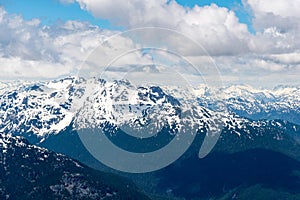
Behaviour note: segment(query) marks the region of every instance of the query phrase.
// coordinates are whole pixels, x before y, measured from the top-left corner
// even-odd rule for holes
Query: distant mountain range
[[[278,86],[271,90],[263,89],[256,89],[248,85],[236,85],[228,87],[220,88],[208,88],[203,85],[198,87],[195,92],[201,105],[212,109],[216,107],[218,103],[222,103],[230,111],[237,114],[237,115],[255,120],[266,119],[280,119],[289,121],[293,123],[300,124],[300,86]]]

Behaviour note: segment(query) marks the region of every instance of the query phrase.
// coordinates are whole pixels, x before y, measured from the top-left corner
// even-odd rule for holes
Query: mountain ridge
[[[254,93],[247,90],[246,92],[252,96],[253,101],[249,101],[246,95],[242,98],[231,93],[229,98],[224,98],[222,89],[217,92],[210,92],[212,96],[208,95],[210,90],[206,88],[206,96],[202,96],[196,92],[196,96],[190,96],[188,100],[192,99],[192,103],[188,102],[188,108],[179,107],[181,102],[166,93],[170,92],[157,87],[135,87],[129,82],[124,80],[107,83],[105,80],[99,79],[86,80],[82,78],[74,77],[69,77],[63,79],[46,82],[27,82],[17,86],[13,86],[12,90],[7,88],[0,95],[0,130],[3,132],[17,132],[20,134],[25,134],[27,138],[35,143],[42,142],[50,134],[58,134],[72,123],[78,114],[78,107],[82,107],[84,96],[88,87],[93,88],[90,103],[93,109],[87,110],[88,114],[93,116],[94,118],[88,119],[89,123],[104,123],[99,120],[94,119],[96,116],[116,125],[120,123],[136,123],[145,124],[149,118],[157,118],[161,115],[169,118],[162,120],[160,127],[168,123],[170,127],[178,125],[182,113],[186,113],[187,109],[193,114],[193,123],[200,128],[204,125],[200,123],[201,120],[209,124],[212,120],[208,119],[212,116],[218,115],[219,121],[231,121],[228,123],[224,122],[223,127],[232,124],[238,125],[244,122],[249,122],[248,118],[254,120],[266,119],[268,120],[277,118],[268,118],[264,113],[270,113],[268,105],[275,105],[280,108],[276,110],[282,114],[291,113],[297,115],[300,110],[297,96],[299,92],[295,89],[295,93],[289,99],[286,95],[279,98],[283,101],[288,98],[290,103],[286,104],[275,101],[265,103],[265,101],[272,99],[274,95],[263,95],[259,92]],[[215,111],[220,101],[226,106],[227,113],[222,113]],[[299,118],[290,119],[288,116],[286,120],[294,123]],[[255,117],[256,110],[263,112],[259,117]],[[96,95],[92,94],[97,87]],[[115,110],[110,110],[106,111],[109,107]],[[250,108],[252,112],[247,112]],[[124,117],[128,116],[129,120]],[[279,116],[280,119],[284,118]]]

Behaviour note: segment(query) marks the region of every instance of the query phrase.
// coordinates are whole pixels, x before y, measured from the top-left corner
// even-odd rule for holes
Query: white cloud
[[[293,65],[299,65],[300,63],[300,53],[298,52],[295,52],[291,53],[275,54],[271,55],[273,54],[267,56],[267,58],[271,59],[278,63],[288,64]]]
[[[15,57],[3,58],[4,57],[0,58],[1,68],[1,75],[0,77],[8,79],[15,78],[25,79],[30,78],[49,78],[58,77],[62,75],[68,75],[72,69],[72,67],[70,66],[66,66],[62,64],[58,63],[54,63],[40,60],[24,60],[19,57]]]
[[[0,76],[2,79],[15,77],[22,78],[50,78],[59,76],[68,75],[75,73],[79,66],[93,49],[99,45],[104,39],[113,34],[113,32],[104,30],[84,22],[70,21],[63,23],[58,23],[52,26],[43,26],[38,19],[25,20],[19,15],[8,14],[3,8],[0,8],[0,54],[1,72]]]
[[[228,54],[234,54],[248,52],[249,49],[248,42],[250,35],[245,24],[240,23],[234,12],[218,6],[214,4],[202,7],[196,6],[192,8],[183,7],[173,0],[169,1],[165,0],[147,0],[143,1],[137,0],[128,1],[118,0],[114,1],[108,0],[76,0],[81,6],[81,8],[91,12],[95,17],[107,19],[116,25],[122,26],[126,28],[147,27],[151,26],[169,28],[173,29],[187,35],[203,45],[211,55]]]
[[[248,4],[252,7],[255,13],[256,14],[271,13],[278,16],[285,17],[300,17],[299,8],[300,4],[300,0],[289,0],[291,1],[283,0],[248,0]]]
[[[298,8],[300,7],[300,0],[288,0],[290,1],[282,0],[246,0],[245,2],[252,10],[254,16],[253,21],[254,26],[257,31],[257,35],[253,39],[253,51],[260,53],[290,53],[299,50],[300,44],[300,13]]]
[[[300,13],[298,8],[300,7],[300,0],[288,0],[290,1],[282,0],[246,0],[245,3],[251,8],[254,15],[253,23],[255,28],[259,31],[262,31],[267,28],[276,27],[280,32],[284,33],[292,31],[299,29],[299,25]]]
[[[80,4],[82,9],[89,11],[96,17],[109,19],[113,23],[129,28],[148,26],[154,26],[171,28],[182,33],[201,44],[208,52],[212,56],[237,55],[243,56],[249,54],[254,55],[258,55],[281,54],[292,53],[298,50],[300,46],[300,38],[296,40],[300,36],[298,28],[299,20],[297,19],[300,15],[297,10],[300,0],[287,1],[281,0],[273,1],[269,0],[265,1],[257,0],[245,0],[245,6],[249,6],[252,10],[255,16],[253,20],[254,25],[257,29],[256,35],[250,34],[245,24],[240,23],[234,12],[225,8],[217,6],[213,4],[201,7],[196,5],[192,8],[183,7],[174,1],[160,0],[156,1],[152,0],[142,1],[135,0],[131,1],[125,1],[119,0],[115,1],[103,0],[73,0]],[[185,55],[196,56],[204,52],[197,52],[197,49],[182,44],[176,39],[165,38],[171,44],[187,50]],[[259,55],[257,59],[261,59]]]

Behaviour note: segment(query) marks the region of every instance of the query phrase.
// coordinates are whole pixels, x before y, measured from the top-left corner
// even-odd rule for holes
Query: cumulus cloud
[[[112,32],[100,29],[87,23],[74,21],[60,22],[51,26],[45,26],[41,24],[39,19],[25,20],[20,15],[9,14],[2,8],[0,8],[0,49],[1,77],[6,78],[16,77],[23,78],[48,78],[60,76],[69,75],[76,72],[76,70],[89,53],[102,41],[108,36],[113,34]]]
[[[292,1],[278,0],[274,1],[268,0],[248,0],[244,3],[251,8],[254,16],[253,20],[253,24],[257,32],[257,36],[253,38],[254,50],[261,53],[290,53],[299,50],[300,45],[299,41],[300,25],[300,14],[298,10],[300,6],[300,0],[290,0]]]
[[[114,1],[106,0],[72,0],[72,2],[77,2],[82,8],[92,13],[95,17],[108,19],[113,23],[125,27],[126,29],[139,27],[150,26],[170,28],[185,34],[200,43],[212,56],[233,55],[253,53],[260,54],[271,54],[290,53],[299,49],[300,34],[300,15],[298,11],[300,4],[300,0],[293,0],[289,1],[281,0],[243,0],[244,6],[251,9],[253,16],[253,25],[256,31],[256,35],[249,33],[247,25],[239,22],[239,20],[233,11],[213,4],[201,7],[196,5],[192,8],[184,7],[180,5],[174,0],[151,0],[141,1],[137,0],[129,1],[118,0]]]
[[[294,65],[299,65],[300,63],[300,53],[298,52],[294,52],[292,53],[275,54],[267,55],[266,57],[273,60],[278,63]]]
[[[42,25],[39,19],[25,20],[20,15],[9,14],[2,8],[0,8],[0,54],[1,72],[0,76],[2,79],[9,78],[53,78],[61,76],[76,75],[81,69],[84,62],[93,51],[109,37],[115,34],[116,32],[101,29],[86,22],[73,21],[59,22],[53,25],[49,26]],[[135,45],[127,39],[122,37],[118,40],[115,40],[123,50],[126,48],[130,49],[135,48]],[[101,55],[105,58],[105,54],[111,54],[116,53],[114,48],[115,44],[110,44]],[[141,56],[136,54],[130,57],[130,61],[138,60]]]
[[[96,17],[110,20],[114,24],[128,28],[146,27],[149,26],[161,27],[173,29],[181,32],[201,43],[211,55],[230,54],[237,54],[249,51],[248,42],[250,35],[245,24],[240,23],[234,12],[222,7],[212,4],[204,7],[196,6],[192,8],[183,7],[173,0],[169,1],[165,0],[153,0],[141,1],[137,0],[129,1],[118,0],[114,1],[106,0],[74,0],[84,9],[90,12]]]
[[[252,7],[255,14],[271,13],[278,16],[285,17],[300,17],[299,9],[298,9],[300,5],[300,1],[298,0],[287,1],[285,0],[275,0],[277,1],[271,0],[247,0],[248,4]]]
[[[95,17],[104,18],[109,20],[117,25],[129,28],[148,26],[166,27],[180,32],[200,43],[217,62],[221,72],[227,76],[232,75],[244,77],[247,76],[268,76],[277,74],[288,74],[288,72],[298,73],[299,68],[297,56],[299,51],[300,43],[300,22],[298,9],[300,5],[300,0],[287,1],[283,0],[243,0],[244,7],[250,8],[253,18],[252,22],[256,31],[256,35],[250,34],[245,24],[240,23],[234,12],[226,8],[220,7],[213,4],[201,7],[196,5],[192,8],[183,7],[174,1],[160,0],[156,1],[152,0],[142,1],[135,0],[131,1],[125,1],[119,0],[115,1],[103,0],[98,1],[94,0],[72,0],[80,4],[81,8],[91,12]],[[211,66],[211,63],[203,61],[204,55],[189,46],[181,46],[180,41],[176,38],[173,40],[167,37],[168,42],[186,49],[187,51],[184,55],[198,64],[198,66]]]

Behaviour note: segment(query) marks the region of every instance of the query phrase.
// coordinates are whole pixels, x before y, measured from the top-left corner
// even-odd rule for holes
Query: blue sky
[[[97,25],[102,28],[114,30],[120,28],[113,25],[107,20],[98,18],[96,18],[90,13],[84,10],[80,9],[79,4],[75,3],[70,4],[62,3],[58,0],[0,0],[0,4],[4,7],[7,12],[12,13],[19,14],[23,16],[23,18],[29,20],[33,18],[39,18],[43,24],[52,24],[59,20],[65,21],[69,20],[73,20],[88,21],[92,24]],[[241,22],[247,24],[248,28],[250,32],[254,33],[251,23],[251,17],[242,5],[241,0],[220,0],[216,1],[210,0],[177,0],[177,3],[188,7],[192,7],[196,5],[202,6],[209,5],[213,3],[221,7],[225,7],[229,9],[234,11]]]
[[[91,14],[84,10],[80,9],[79,4],[70,4],[62,3],[57,0],[0,0],[1,4],[2,4],[7,12],[11,13],[20,14],[24,19],[29,20],[33,18],[39,18],[43,24],[52,24],[59,20],[67,21],[68,20],[73,20],[88,21],[93,24],[101,27],[102,28],[113,29],[117,28],[111,25],[108,20],[102,19],[98,19],[94,18]]]

